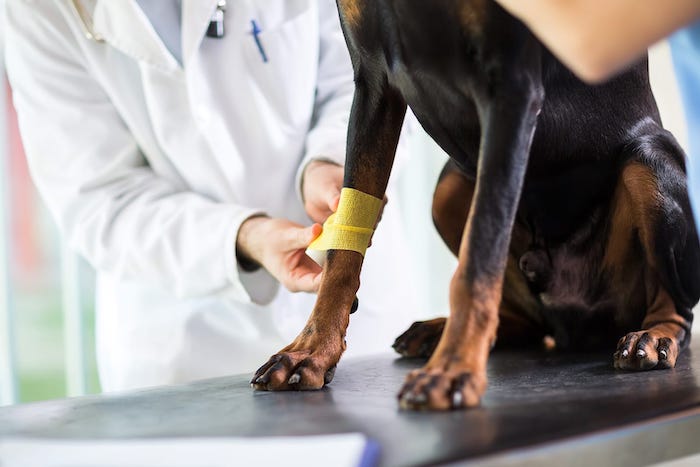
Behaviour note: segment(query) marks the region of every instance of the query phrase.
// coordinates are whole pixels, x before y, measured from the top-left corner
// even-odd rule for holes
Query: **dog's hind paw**
[[[648,331],[631,332],[619,340],[616,351],[613,356],[615,368],[625,370],[645,370],[674,368],[679,351],[679,347],[675,338],[666,335],[656,330],[652,329]]]
[[[402,334],[397,338],[392,346],[395,351],[404,357],[411,358],[429,358],[435,349],[440,339],[445,326],[446,318],[437,318],[427,321],[423,321],[415,322]]]
[[[407,375],[406,381],[398,396],[400,407],[407,410],[445,410],[460,409],[477,406],[486,388],[486,376],[466,371],[440,371],[433,369],[421,369],[413,371]]]

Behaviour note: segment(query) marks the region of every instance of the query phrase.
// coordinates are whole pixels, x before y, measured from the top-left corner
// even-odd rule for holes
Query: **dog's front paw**
[[[477,406],[486,388],[486,378],[484,372],[474,372],[462,369],[441,370],[426,368],[409,372],[403,387],[398,396],[401,409],[413,410],[443,410],[460,409]]]
[[[392,346],[395,351],[404,357],[413,358],[427,358],[431,356],[437,345],[440,339],[445,326],[446,318],[437,318],[427,321],[415,322],[402,334],[397,338]]]
[[[310,351],[292,351],[288,352],[281,352],[272,356],[268,361],[257,370],[251,381],[251,385],[254,389],[270,391],[297,390],[312,390],[319,389],[331,382],[334,376],[338,358],[334,359],[311,353]]]
[[[679,345],[674,337],[667,336],[660,332],[652,329],[648,331],[631,332],[619,340],[616,351],[613,356],[615,368],[626,370],[645,370],[674,368],[679,352]]]

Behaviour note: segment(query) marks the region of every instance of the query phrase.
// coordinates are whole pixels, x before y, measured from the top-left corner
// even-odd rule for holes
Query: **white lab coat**
[[[217,0],[184,0],[182,24],[183,67],[170,54],[134,0],[82,0],[103,43],[87,39],[69,0],[7,1],[7,65],[31,172],[63,235],[98,271],[97,318],[97,360],[104,391],[178,382],[226,374],[251,372],[298,333],[312,308],[315,296],[278,291],[278,284],[265,272],[245,273],[236,266],[235,241],[240,223],[257,211],[309,224],[298,195],[299,175],[307,160],[320,157],[343,163],[347,119],[353,91],[351,71],[333,0],[229,0],[224,39],[205,38],[204,34]],[[366,258],[359,295],[360,311],[351,317],[347,356],[388,350],[393,337],[428,310],[415,310],[419,285],[415,283],[401,230],[400,201],[389,188],[390,201]],[[260,38],[269,61],[265,64],[250,32],[252,18],[262,27]]]

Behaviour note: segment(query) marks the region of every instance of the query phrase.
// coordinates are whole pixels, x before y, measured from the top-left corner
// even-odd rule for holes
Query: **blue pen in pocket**
[[[268,59],[260,39],[259,34],[262,32],[257,23],[253,18],[251,21],[252,29],[251,33],[260,53],[262,59],[264,63],[268,63]]]

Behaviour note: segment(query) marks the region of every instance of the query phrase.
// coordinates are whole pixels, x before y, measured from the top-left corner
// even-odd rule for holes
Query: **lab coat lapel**
[[[93,13],[94,28],[110,44],[124,53],[138,60],[165,70],[175,70],[180,66],[167,49],[160,39],[145,15],[134,0],[98,0]]]
[[[187,66],[200,44],[215,10],[218,2],[217,0],[182,0],[182,40],[183,64]]]

